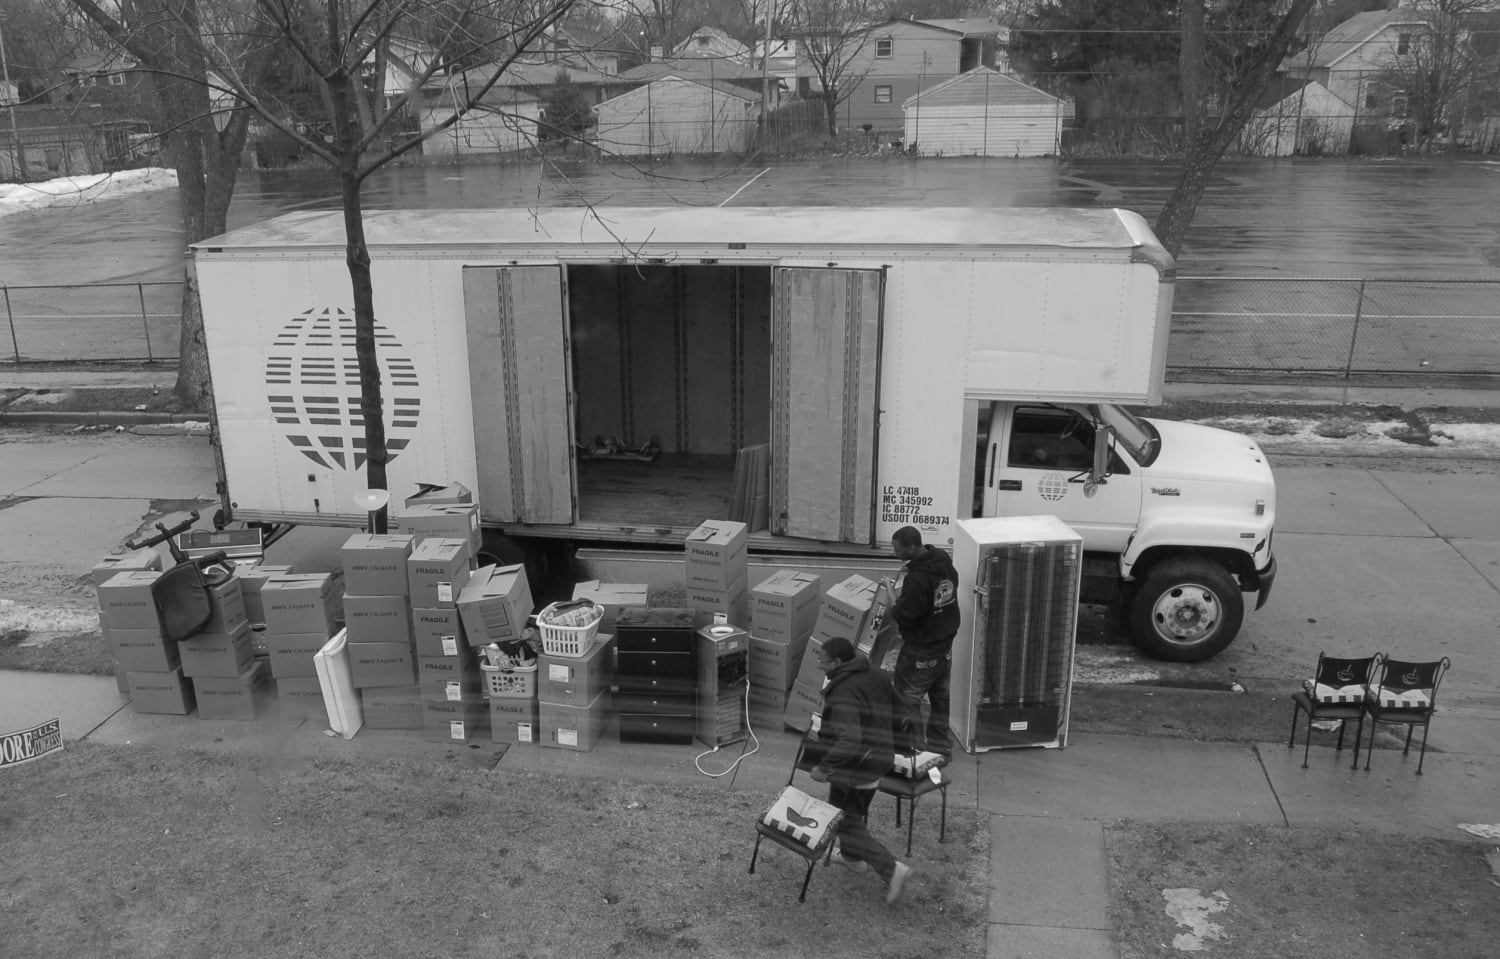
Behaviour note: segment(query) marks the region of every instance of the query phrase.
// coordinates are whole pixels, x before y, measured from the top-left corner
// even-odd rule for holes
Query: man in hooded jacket
[[[869,809],[880,779],[893,768],[897,728],[904,722],[904,707],[884,673],[871,669],[869,662],[847,639],[836,638],[823,643],[817,654],[825,675],[818,741],[827,749],[810,774],[815,781],[829,783],[829,803],[845,812],[836,831],[840,847],[832,853],[832,860],[857,872],[871,867],[887,886],[886,903],[896,902],[912,870],[900,861],[870,833],[867,823]]]
[[[892,607],[892,617],[899,628],[903,644],[897,658],[894,674],[895,689],[905,704],[914,732],[923,728],[920,711],[924,695],[928,698],[930,708],[924,735],[925,749],[951,759],[952,747],[949,719],[952,646],[961,619],[957,602],[957,573],[946,551],[923,544],[919,530],[906,525],[892,535],[893,554],[905,563],[905,577],[900,595]]]

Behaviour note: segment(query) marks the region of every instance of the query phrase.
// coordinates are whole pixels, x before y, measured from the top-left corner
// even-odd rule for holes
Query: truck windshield
[[[1099,404],[1090,406],[1091,412],[1101,421],[1113,429],[1118,443],[1128,451],[1135,462],[1142,466],[1150,466],[1157,456],[1160,448],[1160,434],[1153,426],[1122,407],[1109,404]]]

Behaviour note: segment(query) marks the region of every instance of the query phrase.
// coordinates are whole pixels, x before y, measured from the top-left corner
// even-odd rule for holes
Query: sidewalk
[[[1121,735],[1076,734],[1062,750],[1024,749],[960,755],[952,767],[948,801],[954,808],[979,808],[992,816],[987,956],[1116,959],[1118,952],[1109,913],[1105,829],[1117,819],[1353,828],[1427,838],[1465,839],[1457,824],[1500,820],[1500,720],[1445,715],[1434,726],[1433,746],[1482,743],[1486,753],[1428,752],[1422,777],[1414,775],[1416,760],[1389,749],[1377,751],[1370,771],[1349,769],[1349,753],[1316,748],[1305,771],[1301,751],[1282,742],[1249,745]],[[449,747],[410,731],[363,731],[347,741],[326,732],[322,721],[281,719],[270,713],[253,722],[136,714],[111,678],[0,671],[0,733],[60,717],[65,741],[197,749],[256,757],[427,757],[438,761]],[[671,783],[703,781],[692,760],[706,747],[621,744],[611,728],[589,754],[517,745],[505,750],[501,765],[563,775]],[[786,781],[797,739],[774,723],[757,721],[761,750],[746,760],[724,788],[770,796]],[[918,805],[911,861],[921,873],[923,847],[937,839],[940,800],[931,796]],[[874,810],[874,829],[899,855],[903,852],[889,799],[879,799]],[[704,764],[724,769],[739,749],[731,747]],[[830,880],[819,875],[808,892],[814,901]]]

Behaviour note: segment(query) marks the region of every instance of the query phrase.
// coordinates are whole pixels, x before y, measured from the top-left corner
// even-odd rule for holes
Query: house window
[[[887,104],[892,102],[892,87],[889,85],[877,85],[874,89],[874,102],[878,104]]]
[[[1365,108],[1368,110],[1378,109],[1380,104],[1379,97],[1375,94],[1371,93],[1366,95],[1365,102]]]
[[[1411,33],[1401,33],[1398,37],[1398,41],[1396,53],[1399,55],[1405,55],[1409,53],[1410,47]]]
[[[894,41],[890,38],[877,39],[875,46],[875,54],[876,58],[889,58],[893,56],[893,51]]]
[[[123,74],[117,73],[108,75],[108,81],[109,85],[114,86],[125,85],[125,78]]]

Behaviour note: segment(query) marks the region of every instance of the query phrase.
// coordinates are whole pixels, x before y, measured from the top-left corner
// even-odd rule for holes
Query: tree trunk
[[[838,105],[836,89],[825,85],[824,98],[824,104],[827,123],[828,137],[833,138],[837,136],[837,115]]]
[[[1204,0],[1181,0],[1181,47],[1179,57],[1179,67],[1181,79],[1181,110],[1183,142],[1185,146],[1196,142],[1202,131],[1205,102],[1205,13]]]

